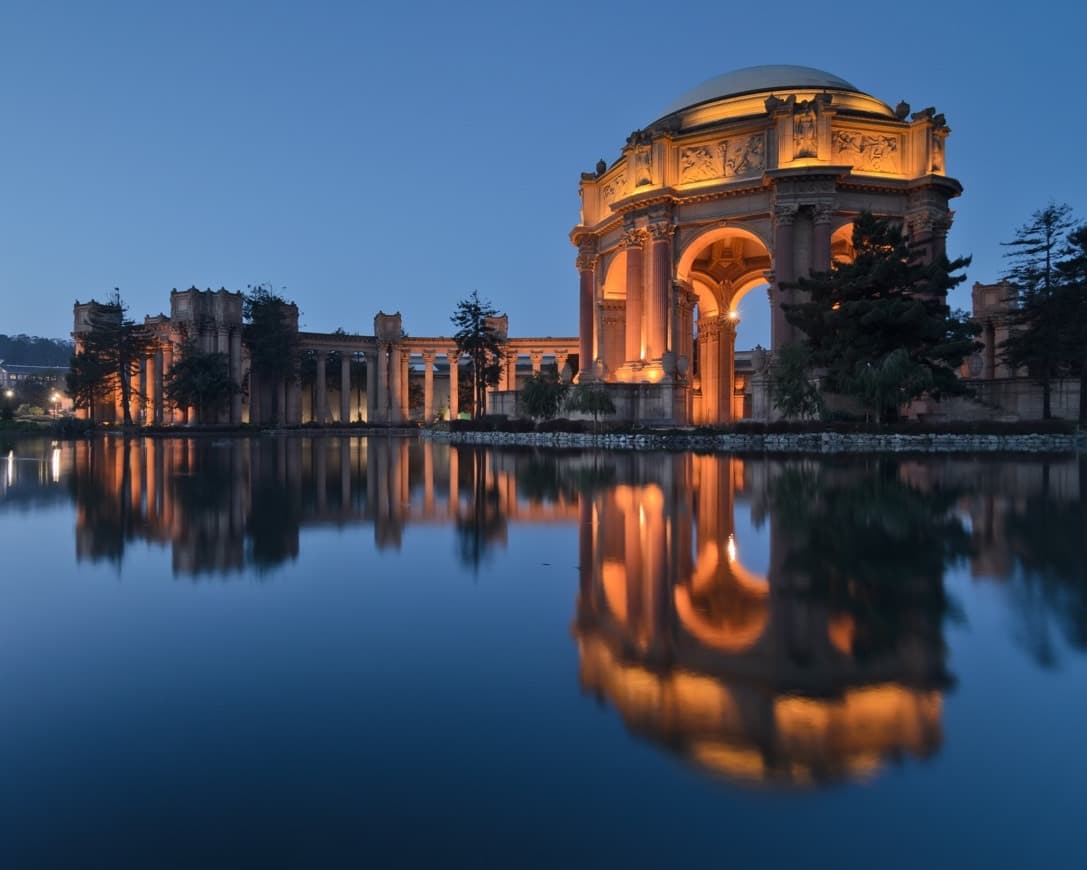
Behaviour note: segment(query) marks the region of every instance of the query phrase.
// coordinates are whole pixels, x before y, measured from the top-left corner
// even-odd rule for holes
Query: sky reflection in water
[[[1079,785],[1086,767],[1078,754],[1087,643],[1087,460],[1045,459],[790,458],[458,449],[395,438],[97,439],[73,444],[29,441],[0,445],[0,691],[0,865],[73,866],[91,856],[111,865],[316,865],[327,864],[514,866],[784,866],[817,857],[843,866],[1076,865]]]

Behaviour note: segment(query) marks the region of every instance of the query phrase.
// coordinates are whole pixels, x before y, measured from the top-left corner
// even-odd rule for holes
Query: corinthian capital
[[[597,259],[597,242],[595,238],[589,237],[583,237],[578,244],[577,268],[582,271],[589,270],[594,267]]]
[[[649,224],[647,228],[649,234],[653,241],[665,241],[669,240],[675,231],[675,226],[670,223],[659,222]]]
[[[637,228],[628,228],[623,231],[621,241],[622,248],[639,248],[643,245],[646,234],[644,230]]]
[[[774,217],[776,225],[791,225],[795,219],[799,209],[798,205],[794,203],[778,203],[774,205]]]

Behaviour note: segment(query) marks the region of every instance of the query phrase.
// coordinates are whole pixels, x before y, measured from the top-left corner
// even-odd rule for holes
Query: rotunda
[[[851,256],[852,222],[862,210],[900,219],[923,257],[942,255],[952,215],[947,202],[962,192],[960,183],[946,174],[945,143],[950,128],[932,107],[914,113],[904,101],[893,108],[834,74],[804,66],[770,65],[736,70],[707,81],[677,98],[655,121],[629,135],[618,159],[581,175],[581,219],[570,235],[578,250],[580,379],[608,383],[621,418],[642,422],[720,424],[743,418],[769,419],[768,370],[775,350],[796,338],[781,306],[796,300],[796,290],[781,289],[800,277]],[[770,353],[749,354],[743,377],[736,376],[735,337],[739,299],[760,288],[768,292],[771,324]]]

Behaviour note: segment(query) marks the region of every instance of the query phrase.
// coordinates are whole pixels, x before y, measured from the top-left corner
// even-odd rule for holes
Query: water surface
[[[1087,460],[1072,458],[783,458],[451,448],[408,439],[297,437],[95,440],[73,443],[19,440],[0,449],[0,867],[155,866],[787,867],[1081,866],[1082,723],[1087,719]]]

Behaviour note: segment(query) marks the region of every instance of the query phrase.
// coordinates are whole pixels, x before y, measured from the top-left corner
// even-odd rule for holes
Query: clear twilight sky
[[[304,329],[370,332],[375,311],[402,311],[406,329],[413,335],[449,334],[448,316],[457,300],[474,288],[509,314],[513,334],[574,335],[577,327],[577,277],[568,232],[578,219],[578,173],[617,156],[629,132],[653,121],[673,98],[707,78],[738,67],[771,63],[810,65],[835,73],[893,106],[903,98],[916,110],[933,105],[949,119],[948,171],[965,186],[949,241],[950,255],[973,254],[968,280],[952,301],[967,308],[971,282],[997,280],[1003,268],[1001,242],[1047,201],[1068,202],[1087,220],[1085,6],[1071,1],[824,4],[577,2],[503,3],[431,2],[67,2],[0,0],[0,332],[67,336],[73,303],[119,288],[136,316],[168,310],[169,289],[271,283],[300,304]],[[766,302],[749,294],[739,344],[768,343]]]

